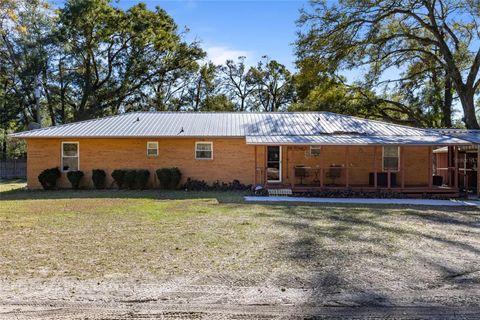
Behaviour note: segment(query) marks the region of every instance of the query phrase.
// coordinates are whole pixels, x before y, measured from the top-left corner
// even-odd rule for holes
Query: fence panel
[[[6,179],[21,178],[26,179],[26,159],[13,159],[11,160],[0,160],[0,179]]]

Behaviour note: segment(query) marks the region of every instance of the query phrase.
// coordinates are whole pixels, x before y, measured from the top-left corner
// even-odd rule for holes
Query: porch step
[[[275,188],[271,189],[268,189],[268,192],[269,196],[288,196],[292,195],[292,189],[288,188]]]

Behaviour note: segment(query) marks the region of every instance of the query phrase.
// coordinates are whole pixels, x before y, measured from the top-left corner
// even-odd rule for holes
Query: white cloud
[[[232,49],[228,47],[222,46],[210,46],[205,49],[207,53],[207,58],[216,64],[224,64],[228,60],[232,60],[236,61],[240,56],[246,56],[245,64],[249,66],[256,64],[255,58],[255,54],[251,51],[239,50]]]

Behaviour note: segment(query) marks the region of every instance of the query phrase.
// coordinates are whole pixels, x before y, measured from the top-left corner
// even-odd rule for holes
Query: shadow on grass
[[[364,306],[373,310],[366,310],[367,314],[375,310],[389,314],[401,299],[401,294],[393,293],[388,286],[393,285],[405,288],[403,294],[413,293],[423,287],[436,288],[452,285],[461,290],[466,286],[480,284],[480,269],[476,263],[480,255],[480,246],[476,239],[480,225],[480,219],[477,208],[444,208],[430,207],[426,210],[416,207],[392,211],[386,210],[377,206],[346,208],[330,206],[330,210],[319,211],[306,206],[294,208],[278,207],[283,213],[260,213],[260,217],[270,217],[275,225],[288,232],[291,237],[281,239],[271,251],[281,259],[285,259],[295,266],[306,269],[310,276],[306,281],[313,290],[308,302],[318,307],[331,306],[359,308],[352,310],[353,314]],[[411,277],[417,272],[421,272],[423,276]],[[435,306],[424,302],[434,312]],[[438,248],[445,248],[445,251],[437,252]]]

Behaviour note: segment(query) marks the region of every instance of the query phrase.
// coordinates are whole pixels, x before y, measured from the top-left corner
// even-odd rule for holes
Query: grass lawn
[[[197,285],[238,286],[255,288],[276,287],[281,296],[282,291],[298,292],[285,298],[293,303],[332,303],[332,299],[338,302],[377,305],[412,303],[435,303],[450,305],[477,305],[480,301],[480,213],[477,208],[453,208],[421,207],[254,204],[243,203],[241,193],[134,191],[24,191],[22,181],[0,182],[0,274],[7,285],[34,279],[41,281],[96,281],[100,279],[115,279],[128,283],[132,281],[148,282],[172,279],[187,278]],[[307,292],[300,298],[300,292]]]

